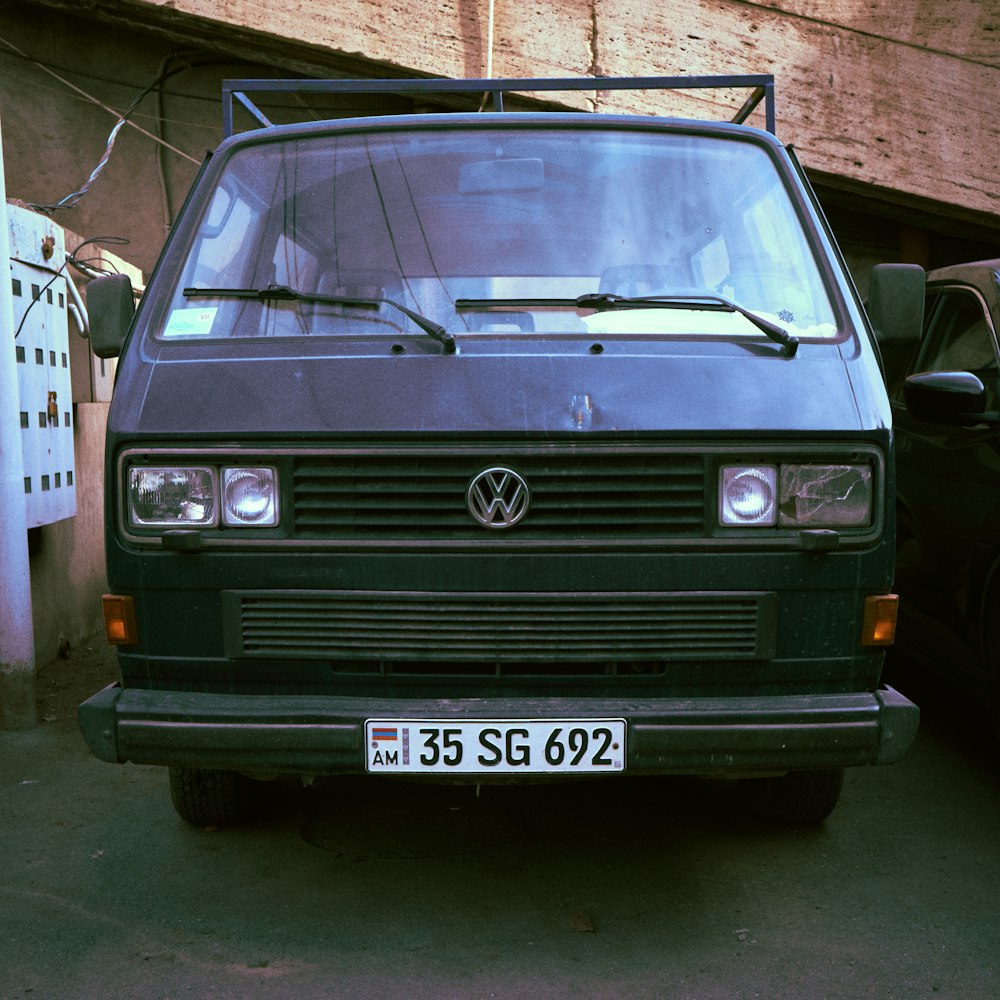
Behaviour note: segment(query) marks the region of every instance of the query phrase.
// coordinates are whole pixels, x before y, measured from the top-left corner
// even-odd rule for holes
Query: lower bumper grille
[[[238,658],[305,658],[384,665],[380,669],[408,672],[504,671],[565,673],[568,667],[613,663],[648,664],[688,660],[765,660],[774,655],[776,597],[769,593],[637,593],[571,594],[324,591],[276,592],[231,591],[224,595],[227,626],[227,655]]]

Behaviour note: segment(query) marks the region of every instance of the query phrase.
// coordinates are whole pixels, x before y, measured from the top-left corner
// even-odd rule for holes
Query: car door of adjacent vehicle
[[[951,655],[956,670],[974,674],[978,652],[983,594],[1000,551],[1000,430],[985,425],[958,427],[920,422],[905,411],[900,394],[895,401],[900,516],[897,584],[911,608],[944,627],[965,645],[964,664]],[[970,287],[955,285],[929,289],[924,333],[910,372],[941,371],[969,371],[979,376],[987,390],[987,409],[996,410],[999,370],[996,332],[987,307],[979,293]]]

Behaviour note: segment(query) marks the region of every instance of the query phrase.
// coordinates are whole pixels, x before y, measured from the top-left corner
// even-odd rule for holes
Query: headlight
[[[244,527],[275,527],[279,522],[279,496],[277,470],[273,467],[219,466],[150,466],[134,465],[127,469],[127,519],[133,527],[146,529]]]
[[[720,470],[719,489],[719,523],[723,526],[775,526],[793,529],[853,527],[868,527],[872,522],[872,470],[870,465],[788,463],[779,465],[755,465],[725,466]]]
[[[131,523],[139,527],[180,525],[192,527],[209,527],[217,524],[216,479],[213,469],[206,467],[134,467],[128,470],[128,504]]]
[[[258,468],[226,468],[222,469],[223,483],[223,504],[222,523],[229,526],[274,526],[278,520],[278,504],[275,484],[276,474],[272,467]]]
[[[724,525],[774,525],[777,517],[776,494],[777,471],[775,466],[755,466],[751,467],[726,467],[721,470],[720,485],[720,523]]]
[[[872,502],[872,481],[871,468],[866,465],[804,465],[786,465],[781,467],[780,509],[779,524],[786,527],[861,527],[871,524]]]

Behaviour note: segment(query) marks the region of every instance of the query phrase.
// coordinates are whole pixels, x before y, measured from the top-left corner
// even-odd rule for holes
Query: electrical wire
[[[0,51],[0,55],[26,62],[55,76],[65,85],[65,81],[53,72],[59,71],[72,74],[76,77],[103,84],[128,88],[135,90],[142,88],[142,83],[116,77],[104,76],[77,66],[70,66],[48,60],[34,58],[20,50],[7,40],[0,37],[0,43],[6,44],[10,50],[5,52]],[[218,105],[218,98],[201,93],[177,91],[172,90],[167,92],[172,96],[207,104]],[[231,61],[216,59],[214,63],[229,65]],[[2,0],[0,0],[0,10],[2,10]],[[199,66],[206,63],[199,62]],[[92,97],[87,99],[93,101]]]
[[[156,91],[157,98],[155,126],[159,143],[156,150],[156,164],[158,177],[160,184],[161,202],[164,219],[164,231],[168,234],[173,224],[173,212],[163,152],[167,144],[163,138],[166,121],[164,113],[164,95],[162,83],[168,78],[167,73],[171,60],[180,58],[187,68],[192,65],[187,58],[190,53],[179,52],[164,56],[158,68]]]
[[[120,113],[102,102],[100,100],[48,68],[45,64],[32,58],[8,40],[0,36],[0,43],[6,46],[13,52],[56,79],[65,86],[78,94],[89,103],[93,104],[117,118],[123,117]],[[155,135],[130,120],[127,123],[148,138],[156,142],[162,141]],[[170,145],[165,144],[171,151],[198,166],[199,161],[185,152]]]
[[[67,261],[82,274],[86,277],[91,278],[108,274],[119,273],[117,268],[109,261],[104,260],[101,256],[83,259],[78,256],[80,250],[87,245],[96,244],[126,246],[130,242],[127,238],[115,236],[98,236],[89,238],[81,243],[72,251],[66,253]]]
[[[88,192],[91,186],[108,163],[119,132],[142,100],[166,79],[185,71],[188,67],[184,65],[162,74],[135,97],[127,109],[120,115],[107,140],[105,150],[99,161],[83,184],[76,190],[65,196],[57,202],[50,204],[39,204],[29,203],[29,207],[49,216],[56,210],[75,207]],[[196,163],[192,157],[186,157]]]
[[[31,301],[27,307],[14,334],[14,340],[17,340],[21,332],[25,322],[34,305],[40,300],[43,293],[55,282],[67,265],[68,261],[64,260],[60,266],[45,285],[41,287],[37,295],[32,297]]]
[[[33,296],[31,301],[25,310],[14,334],[14,341],[18,338],[29,314],[36,303],[40,300],[43,293],[51,286],[67,267],[71,263],[78,267],[86,262],[79,261],[76,255],[87,245],[98,243],[103,243],[117,245],[126,245],[129,241],[121,237],[105,236],[96,236],[88,239],[79,244],[72,252],[67,252],[65,259],[58,269],[52,271],[52,276],[49,280],[39,291],[37,296]],[[43,269],[51,271],[48,267]]]
[[[221,125],[202,121],[196,121],[189,118],[179,118],[140,111],[135,111],[127,123],[135,128],[135,122],[146,122],[177,126],[193,130],[200,130],[211,133],[217,142],[222,132]],[[30,88],[35,92],[57,95],[65,100],[91,105],[95,102],[90,98],[66,92],[64,87],[47,84],[29,76],[12,72],[0,71],[0,76],[5,84],[12,80]],[[185,100],[189,99],[188,95],[160,87],[159,94]],[[174,151],[170,144],[151,132],[150,135],[164,151]],[[204,98],[205,102],[218,105],[218,99]],[[0,50],[0,57],[9,54]],[[117,118],[118,112],[112,112]]]
[[[136,89],[142,84],[110,77],[47,60],[36,59],[21,50],[0,35],[0,44],[9,47],[7,52],[0,50],[1,55],[27,62],[54,77],[64,86],[76,90],[83,100],[96,105],[118,118],[118,113],[60,76],[54,70],[61,70],[91,81]],[[269,72],[275,68],[269,64],[228,58],[206,57],[190,64],[190,68],[203,68],[208,66],[251,67],[251,72],[228,72],[228,77],[261,76],[262,66]],[[295,112],[304,107],[315,120],[326,120],[330,115],[323,114],[306,104],[300,96],[295,95],[293,102],[285,103],[274,97],[267,104],[277,112]],[[162,91],[165,95],[183,100],[218,107],[219,97],[196,92],[169,89]],[[364,115],[371,107],[362,103],[337,103],[337,117]],[[217,133],[221,132],[219,125],[206,125],[200,121],[163,119],[168,123],[194,128],[207,128]],[[154,120],[155,115],[132,114],[128,124],[155,141],[162,142],[158,137],[133,124],[136,119],[144,118]],[[164,147],[186,158],[191,157],[166,143]],[[280,77],[285,78],[290,74],[282,72]],[[0,0],[0,11],[4,3]]]
[[[493,57],[494,35],[494,0],[489,0],[488,7],[487,42],[486,65],[486,78],[489,79],[493,77]]]

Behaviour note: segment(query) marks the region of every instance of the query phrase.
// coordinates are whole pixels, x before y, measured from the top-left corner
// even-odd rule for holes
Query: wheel
[[[248,816],[253,799],[252,781],[238,772],[176,767],[170,767],[169,772],[170,792],[173,806],[182,819],[196,826],[225,826],[237,824]]]
[[[787,824],[819,824],[828,817],[838,802],[843,784],[844,770],[834,769],[795,771],[782,776],[746,780],[750,809],[756,815],[769,821]]]

